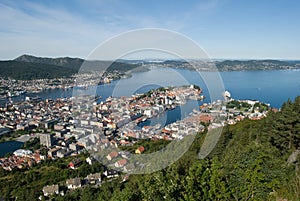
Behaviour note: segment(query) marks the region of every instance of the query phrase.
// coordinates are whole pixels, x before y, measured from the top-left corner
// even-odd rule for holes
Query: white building
[[[12,153],[16,156],[22,157],[28,155],[32,154],[32,151],[28,150],[20,149],[17,150]]]

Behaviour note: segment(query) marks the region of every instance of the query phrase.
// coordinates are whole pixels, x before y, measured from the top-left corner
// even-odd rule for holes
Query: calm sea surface
[[[0,143],[0,157],[4,157],[6,153],[10,153],[13,152],[21,147],[23,144],[22,142],[14,141],[7,141],[9,142],[4,142]]]
[[[224,85],[224,89],[228,90],[234,99],[253,99],[268,103],[273,107],[279,108],[288,98],[293,99],[298,95],[300,95],[300,70],[272,70],[270,71],[245,71],[223,72],[220,73],[220,79]],[[210,102],[210,94],[207,88],[213,88],[213,85],[207,87],[201,76],[207,77],[209,81],[212,76],[211,82],[213,83],[214,79],[218,77],[213,73],[204,72],[199,75],[196,71],[192,71],[183,69],[157,68],[153,68],[149,71],[145,72],[134,73],[131,78],[114,81],[110,84],[100,85],[97,89],[97,94],[102,96],[102,100],[106,99],[109,95],[116,96],[128,96],[137,93],[141,93],[160,86],[178,86],[186,84],[195,84],[204,89],[204,95],[208,97],[204,102]],[[63,89],[58,89],[54,90],[49,90],[34,94],[26,94],[26,96],[46,98],[53,98],[53,99],[72,96],[73,89],[61,90]],[[19,101],[24,100],[25,96],[24,94],[23,96],[14,98],[14,100]],[[92,94],[94,92],[90,90]]]
[[[177,86],[195,84],[201,87],[206,98],[203,102],[199,101],[189,101],[186,105],[167,112],[157,117],[147,121],[140,125],[153,125],[157,123],[168,124],[173,122],[186,116],[195,108],[205,102],[211,102],[211,98],[214,100],[221,97],[222,90],[228,90],[234,99],[253,99],[268,103],[273,107],[280,108],[283,102],[290,98],[292,100],[298,95],[300,95],[300,70],[282,70],[260,71],[244,71],[222,72],[220,74],[213,72],[199,72],[182,69],[160,68],[153,67],[150,71],[134,73],[132,77],[112,82],[113,83],[98,86],[96,92],[102,97],[99,101],[104,100],[110,96],[129,96],[136,93],[142,93],[161,86]],[[61,88],[54,90],[50,90],[35,94],[25,94],[32,97],[38,96],[44,99],[49,98],[53,99],[72,96],[73,89],[62,90]],[[0,156],[8,152],[13,151],[16,146],[15,142],[11,143],[0,143]],[[94,94],[94,87],[89,87],[84,93]],[[20,101],[24,100],[25,96],[13,98],[14,101]]]

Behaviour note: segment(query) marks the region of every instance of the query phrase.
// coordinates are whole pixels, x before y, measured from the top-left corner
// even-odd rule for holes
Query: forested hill
[[[0,61],[0,77],[5,78],[11,78],[24,80],[35,79],[56,78],[69,77],[74,74],[78,72],[84,62],[86,72],[87,71],[94,71],[102,69],[109,66],[105,71],[112,71],[116,70],[119,72],[126,72],[135,68],[139,66],[138,64],[125,63],[116,61],[112,63],[109,61],[86,61],[82,59],[78,58],[62,57],[64,58],[51,58],[37,57],[29,55],[22,55],[14,60]]]
[[[0,61],[0,77],[5,78],[10,78],[22,80],[41,79],[50,78],[48,79],[55,78],[69,77],[73,74],[77,73],[76,69],[68,68],[66,68],[49,64],[35,63],[29,62],[25,62],[10,60],[12,61]]]
[[[58,58],[37,57],[36,56],[28,55],[23,55],[21,56],[16,58],[15,61],[31,63],[36,63],[50,65],[59,66],[67,68],[70,68],[78,71],[78,70],[84,61],[83,59],[77,58],[64,57]]]

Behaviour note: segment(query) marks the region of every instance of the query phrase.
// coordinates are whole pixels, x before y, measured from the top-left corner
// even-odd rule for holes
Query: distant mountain
[[[53,58],[37,57],[30,55],[22,55],[14,60],[0,61],[0,77],[6,78],[10,77],[11,78],[24,80],[31,79],[43,79],[47,78],[49,79],[56,78],[69,77],[74,74],[78,73],[78,72],[83,65],[84,72],[88,72],[100,70],[105,70],[106,72],[117,71],[123,73],[131,70],[141,65],[139,64],[135,64],[122,62],[100,61],[85,61],[84,59],[76,58],[65,57],[59,58]]]
[[[19,61],[12,60],[8,61],[0,61],[0,77],[6,78],[10,77],[11,78],[22,80],[39,79],[44,79],[46,78],[50,79],[55,78],[68,77],[77,72],[75,69],[65,68],[64,67],[47,64],[35,63],[29,62],[25,62]]]
[[[15,59],[15,61],[23,62],[36,63],[51,65],[58,66],[75,69],[78,70],[84,61],[83,59],[77,58],[64,57],[60,58],[54,58],[38,57],[30,55],[23,55]]]

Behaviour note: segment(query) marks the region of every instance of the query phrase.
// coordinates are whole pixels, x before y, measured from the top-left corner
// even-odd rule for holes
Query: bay
[[[99,85],[96,90],[96,94],[102,97],[99,101],[103,101],[110,96],[129,96],[138,93],[143,93],[162,86],[179,86],[189,84],[194,84],[200,86],[203,90],[203,94],[207,97],[202,101],[188,101],[186,105],[178,107],[173,110],[170,110],[160,115],[140,124],[139,126],[160,124],[165,125],[183,118],[199,106],[205,102],[211,102],[209,90],[203,77],[214,78],[218,78],[219,75],[225,89],[229,91],[234,99],[245,99],[258,100],[267,103],[276,108],[280,108],[283,103],[289,99],[293,100],[296,96],[300,95],[300,70],[279,70],[257,71],[242,71],[220,72],[219,74],[215,72],[199,72],[183,69],[163,68],[153,67],[150,71],[133,73],[132,77],[124,79],[113,81],[109,84]],[[25,96],[34,97],[38,96],[44,99],[50,98],[52,99],[70,97],[73,95],[73,88],[68,89],[62,89],[48,90],[38,93],[32,94],[28,94],[13,98],[13,101],[24,101]],[[0,143],[0,157],[19,148],[21,144],[15,141]],[[94,94],[95,87],[89,87],[85,93]],[[215,82],[212,79],[210,83]]]
[[[258,100],[267,103],[276,108],[280,108],[283,103],[289,99],[293,99],[298,95],[300,95],[300,70],[270,70],[268,71],[238,71],[220,72],[221,79],[224,84],[224,89],[228,90],[234,99],[247,99]],[[208,72],[200,72],[200,74],[194,71],[183,69],[157,68],[153,67],[150,71],[134,73],[132,77],[111,82],[110,84],[99,85],[97,88],[97,94],[103,97],[99,100],[104,100],[110,96],[129,96],[135,93],[143,93],[155,88],[162,86],[178,86],[189,83],[197,85],[204,89],[203,94],[207,97],[205,102],[210,102],[209,93],[206,85],[201,76],[202,75],[208,74]],[[38,96],[44,99],[49,98],[55,99],[58,98],[71,97],[73,93],[73,88],[68,89],[60,89],[48,90],[38,93],[23,95],[19,97],[14,97],[12,101],[23,101],[25,96],[34,97]],[[92,94],[94,89],[88,89]]]

